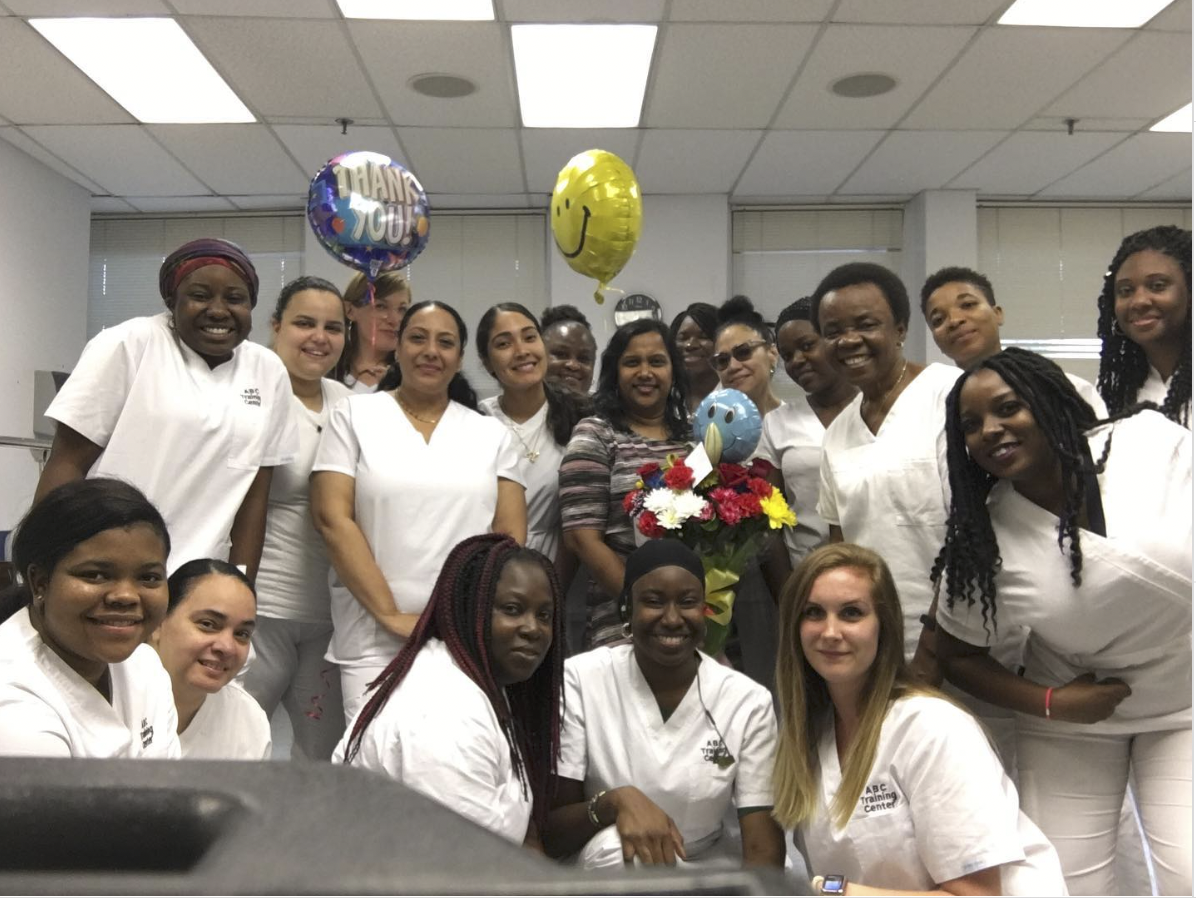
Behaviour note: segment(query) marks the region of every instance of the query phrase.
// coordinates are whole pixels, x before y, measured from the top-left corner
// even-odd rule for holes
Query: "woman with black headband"
[[[617,868],[636,859],[644,864],[710,863],[782,866],[785,854],[782,829],[772,820],[771,778],[777,733],[771,697],[765,688],[699,652],[705,633],[704,575],[698,555],[677,540],[651,540],[628,557],[620,606],[631,643],[599,648],[565,661],[565,707],[555,804],[543,836],[548,855],[562,858],[580,852],[577,863],[588,869]],[[738,809],[742,846],[724,833],[723,819],[731,803]]]
[[[171,571],[192,558],[214,557],[244,566],[252,580],[261,556],[272,467],[291,461],[298,441],[290,410],[290,384],[286,368],[273,352],[247,341],[258,293],[258,276],[243,249],[223,239],[203,238],[185,244],[167,257],[160,269],[159,288],[167,310],[157,315],[134,318],[99,333],[89,341],[74,371],[46,412],[58,425],[50,457],[39,481],[36,499],[63,483],[90,476],[116,477],[138,486],[162,513],[172,534]]]

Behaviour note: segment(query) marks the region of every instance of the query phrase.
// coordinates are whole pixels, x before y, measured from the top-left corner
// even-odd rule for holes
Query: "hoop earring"
[[[629,639],[631,638],[631,629],[630,622],[624,622],[622,626],[622,634],[624,638]]]

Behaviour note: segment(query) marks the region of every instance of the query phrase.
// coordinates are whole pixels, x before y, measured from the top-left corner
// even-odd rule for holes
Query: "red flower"
[[[718,467],[720,480],[723,486],[728,487],[735,487],[747,479],[748,475],[747,470],[738,464],[724,463],[720,463]]]
[[[714,508],[712,503],[708,501],[703,506],[697,517],[698,520],[703,522],[710,521],[714,515]]]
[[[733,526],[739,523],[743,515],[737,500],[738,496],[733,494],[729,501],[719,502],[717,506],[717,513],[720,519],[727,525]]]
[[[693,485],[693,470],[685,465],[683,462],[676,462],[669,470],[664,473],[664,482],[667,487],[674,490],[683,490],[690,489]]]
[[[721,505],[729,501],[733,501],[738,494],[735,490],[725,487],[717,487],[710,490],[708,498],[713,501]]]
[[[623,507],[625,512],[630,515],[635,504],[639,491],[633,490],[626,494],[623,500]]]
[[[654,462],[649,462],[640,467],[637,472],[640,478],[646,480],[652,475],[660,471],[660,467],[658,463]]]
[[[749,490],[755,495],[761,498],[766,498],[772,495],[773,485],[766,480],[754,476],[749,478],[748,483]]]
[[[749,476],[765,479],[776,469],[772,463],[765,459],[761,458],[754,458],[751,463],[748,469]]]
[[[666,532],[664,528],[659,525],[656,515],[650,511],[644,511],[639,516],[637,520],[637,525],[641,533],[650,538],[661,538],[665,536]]]
[[[753,493],[745,493],[737,496],[735,502],[740,512],[741,518],[750,518],[762,515],[762,510],[759,497]]]

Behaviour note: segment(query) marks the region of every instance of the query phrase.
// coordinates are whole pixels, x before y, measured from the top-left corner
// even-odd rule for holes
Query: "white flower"
[[[661,527],[670,530],[679,530],[684,522],[700,514],[706,501],[691,490],[677,491],[666,488],[659,488],[648,493],[644,501],[644,508],[654,513]]]

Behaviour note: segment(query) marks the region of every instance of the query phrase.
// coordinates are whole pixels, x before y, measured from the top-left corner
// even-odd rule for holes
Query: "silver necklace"
[[[525,452],[524,456],[530,463],[534,464],[541,454],[539,450],[530,446],[519,431],[518,424],[503,410],[501,397],[498,402],[498,407],[506,420],[506,424],[508,428],[516,437],[524,448]],[[542,428],[539,437],[535,441],[537,447],[543,436]]]

